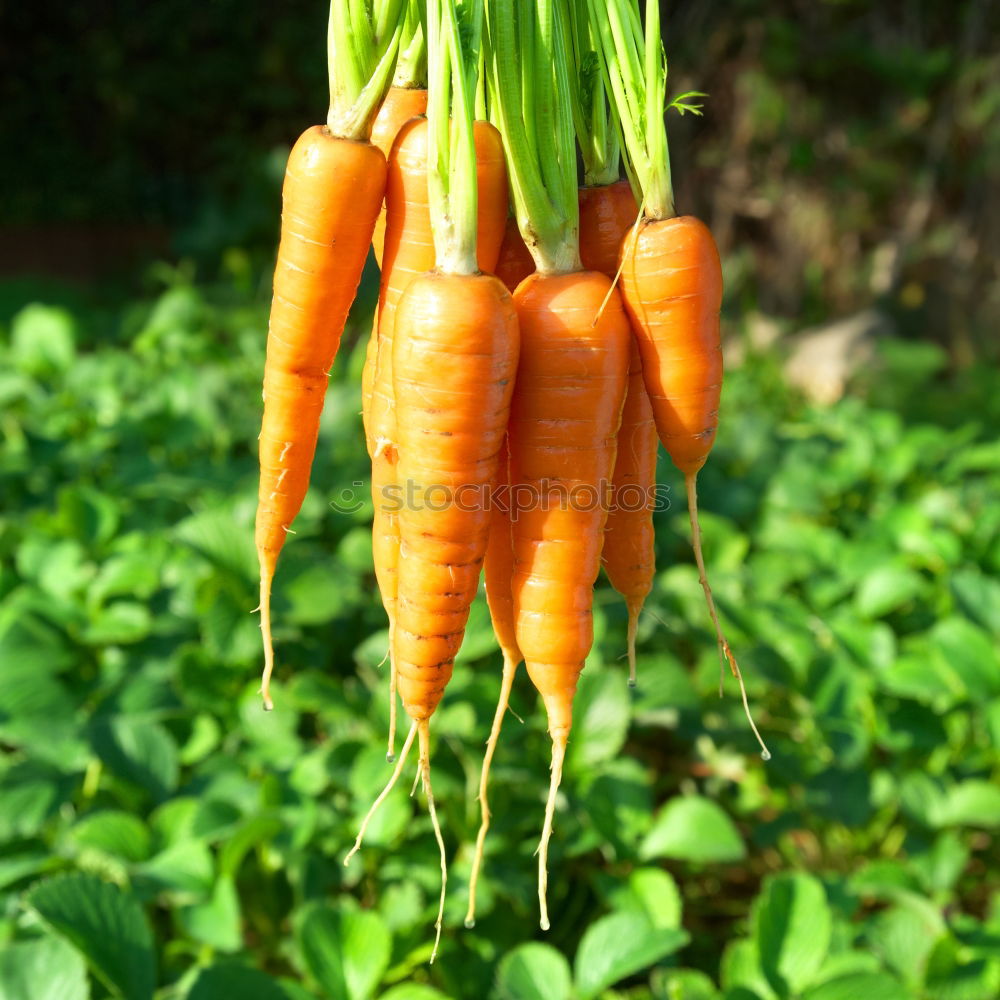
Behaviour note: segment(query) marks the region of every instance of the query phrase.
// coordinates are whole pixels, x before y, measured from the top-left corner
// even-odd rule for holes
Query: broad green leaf
[[[884,974],[878,973],[863,973],[835,979],[808,990],[803,995],[802,1000],[913,1000],[913,994],[899,982]]]
[[[960,678],[971,700],[978,702],[1000,693],[1000,656],[997,651],[996,642],[984,631],[965,619],[959,618],[949,618],[937,623],[931,631],[930,636],[944,665]]]
[[[179,909],[176,916],[191,937],[223,952],[235,952],[242,947],[240,903],[235,885],[230,878],[219,877],[208,901]]]
[[[701,863],[717,863],[737,861],[745,857],[746,849],[732,820],[714,801],[698,796],[682,796],[667,803],[659,813],[652,828],[640,847],[640,856],[645,859],[665,857]]]
[[[628,688],[620,671],[591,666],[582,673],[573,706],[573,733],[567,757],[567,768],[579,771],[612,758],[620,751],[625,739],[629,723],[630,710]]]
[[[550,945],[539,942],[528,942],[518,946],[504,956],[498,967],[496,987],[501,1000],[570,1000],[572,993],[571,974],[569,964],[563,956]]]
[[[199,973],[185,1000],[250,1000],[288,1000],[288,995],[274,979],[250,967],[236,964],[217,964],[204,969]]]
[[[652,990],[653,1000],[718,1000],[719,994],[711,979],[705,973],[691,969],[675,969],[673,970],[663,970],[654,975],[652,982]]]
[[[32,940],[8,943],[0,950],[0,1000],[88,1000],[90,993],[85,963],[77,951],[63,939],[51,935]]]
[[[126,601],[116,601],[97,611],[88,627],[83,631],[82,640],[91,646],[122,645],[137,642],[149,635],[152,629],[152,617],[147,605]]]
[[[939,824],[950,826],[972,826],[992,829],[1000,827],[1000,788],[994,783],[979,779],[969,779],[949,788],[946,794],[944,810]]]
[[[11,355],[16,365],[25,373],[46,375],[65,371],[72,365],[75,355],[76,324],[72,315],[63,308],[36,303],[27,305],[14,317],[11,328]]]
[[[969,616],[995,635],[1000,635],[1000,582],[984,575],[977,570],[959,570],[950,576],[950,583],[958,604]]]
[[[118,716],[100,721],[94,727],[92,741],[95,751],[109,769],[119,777],[134,783],[145,789],[156,799],[163,799],[177,786],[179,769],[176,745],[167,730],[159,724],[133,716]]]
[[[655,928],[672,929],[681,927],[682,900],[680,891],[673,877],[662,868],[637,868],[630,874],[626,882],[619,882],[617,888],[610,893],[609,902],[615,910],[625,910],[642,913]]]
[[[879,618],[909,602],[923,590],[923,579],[920,574],[904,567],[887,565],[875,568],[863,578],[858,587],[855,597],[855,604],[860,614],[869,618]]]
[[[145,914],[135,899],[116,886],[88,874],[74,873],[49,879],[34,887],[27,896],[27,902],[50,927],[69,941],[82,953],[97,975],[112,992],[123,1000],[150,1000],[156,983],[156,961],[152,938]]]
[[[18,853],[5,855],[0,858],[0,889],[4,889],[23,879],[41,872],[51,863],[52,857],[51,853],[33,849]]]
[[[0,842],[26,837],[34,836],[57,807],[60,796],[60,789],[55,780],[46,780],[44,774],[34,774],[30,769],[30,764],[0,772]]]
[[[955,938],[947,935],[938,940],[928,960],[924,985],[927,1000],[994,1000],[1000,993],[1000,962],[972,957],[963,953],[963,948]]]
[[[447,996],[436,989],[432,987],[420,984],[405,983],[395,986],[379,996],[378,1000],[450,1000]]]
[[[755,941],[748,939],[737,939],[729,942],[722,954],[720,966],[720,983],[726,991],[726,1000],[741,990],[746,994],[764,1000],[771,1000],[776,996],[762,971],[759,951]]]
[[[822,884],[810,875],[799,873],[786,873],[770,879],[755,903],[753,914],[753,929],[759,952],[762,970],[776,992],[783,996],[799,992],[809,985],[826,956],[832,934],[832,918]]]
[[[80,847],[94,849],[129,862],[140,862],[149,857],[151,842],[149,830],[140,819],[126,812],[113,810],[105,810],[84,816],[71,830],[71,839]]]
[[[654,928],[644,916],[628,912],[612,914],[602,918],[590,926],[581,939],[575,962],[575,976],[576,990],[579,1000],[589,1000],[619,981],[655,964],[687,943],[688,935],[682,930]]]
[[[309,909],[297,928],[298,944],[308,970],[328,994],[335,997],[345,997],[349,1000],[365,1000],[372,996],[388,965],[391,948],[391,937],[379,915],[371,911],[349,911],[322,905]]]
[[[199,899],[206,898],[212,889],[214,875],[212,853],[203,841],[190,840],[171,845],[138,868],[137,874],[150,881],[158,890],[178,893]]]
[[[885,965],[902,976],[906,981],[916,984],[922,983],[928,957],[942,929],[939,921],[931,921],[921,907],[908,905],[902,902],[878,913],[872,919],[866,932],[866,938],[872,951],[881,958]]]

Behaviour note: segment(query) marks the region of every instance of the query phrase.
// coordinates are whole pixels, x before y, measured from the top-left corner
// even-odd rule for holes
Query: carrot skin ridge
[[[270,590],[279,553],[306,494],[329,374],[360,279],[380,202],[385,190],[386,167],[383,153],[371,144],[336,138],[321,126],[312,126],[301,135],[290,153],[284,181],[281,236],[278,250],[263,383],[264,404],[259,446],[261,470],[254,542],[261,568],[261,621],[266,662],[260,690],[266,707],[271,707],[269,688],[274,662],[270,631]]]

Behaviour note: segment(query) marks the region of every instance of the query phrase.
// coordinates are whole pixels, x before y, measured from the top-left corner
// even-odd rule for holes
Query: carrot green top
[[[667,66],[660,35],[659,0],[646,0],[645,32],[640,21],[638,10],[633,0],[588,0],[591,24],[600,41],[599,49],[603,74],[618,108],[628,163],[640,190],[636,197],[645,207],[645,216],[654,219],[670,218],[674,213],[673,196],[666,131],[664,120]]]
[[[458,6],[455,0],[429,0],[427,12],[428,64],[428,193],[437,267],[444,272],[455,274],[474,274],[479,272],[477,258],[477,215],[478,207],[477,174],[473,113],[483,18],[483,4],[474,0]]]
[[[564,23],[561,0],[487,0],[487,60],[492,114],[502,133],[519,229],[541,273],[565,273],[580,269],[578,237],[579,219],[575,141],[567,60],[568,25]]]
[[[362,141],[369,139],[374,118],[392,79],[404,25],[403,0],[382,0],[373,4],[370,0],[331,0],[328,35],[328,63],[330,82],[330,104],[327,122],[330,132],[338,137]]]
[[[394,86],[405,88],[426,88],[427,76],[426,59],[427,55],[423,5],[420,0],[407,0],[402,24],[398,58],[393,82]]]
[[[609,185],[619,179],[620,155],[619,124],[614,103],[609,102],[598,52],[600,43],[585,7],[574,0],[562,0],[563,19],[568,28],[568,37],[570,49],[570,78],[573,119],[584,165],[584,184],[590,186]]]

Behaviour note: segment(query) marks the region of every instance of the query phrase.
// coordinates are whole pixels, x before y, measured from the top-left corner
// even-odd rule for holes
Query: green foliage
[[[639,690],[627,691],[622,660],[627,619],[620,599],[602,584],[595,598],[595,650],[583,675],[550,859],[551,934],[536,931],[535,859],[550,753],[543,715],[523,675],[494,766],[493,813],[475,930],[461,927],[478,814],[472,797],[501,667],[482,601],[475,606],[466,644],[434,725],[435,788],[452,866],[441,956],[428,966],[439,882],[437,852],[422,801],[400,787],[383,805],[360,856],[341,865],[361,817],[386,776],[386,634],[368,553],[367,468],[359,422],[358,380],[368,316],[356,316],[330,384],[313,483],[274,585],[278,668],[274,713],[261,711],[252,523],[265,305],[236,270],[217,286],[197,285],[184,270],[160,271],[157,297],[98,309],[60,297],[15,311],[0,335],[0,742],[0,999],[45,1000],[245,997],[249,1000],[602,1000],[991,1000],[1000,988],[1000,876],[994,840],[1000,827],[1000,513],[1000,458],[978,402],[1000,392],[996,373],[974,371],[946,387],[937,368],[913,375],[904,352],[886,352],[884,380],[914,379],[907,397],[853,396],[825,410],[806,406],[783,388],[772,361],[752,356],[728,380],[720,442],[702,477],[705,545],[716,594],[773,759],[761,762],[733,686],[718,700],[718,663],[680,507],[658,513],[658,575],[639,633]],[[659,478],[676,492],[680,483],[664,459]]]

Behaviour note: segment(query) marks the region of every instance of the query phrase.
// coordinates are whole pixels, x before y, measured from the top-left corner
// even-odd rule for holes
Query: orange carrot
[[[520,282],[535,270],[535,263],[523,240],[515,218],[511,217],[507,220],[506,228],[495,273],[511,293],[516,289]]]
[[[610,583],[625,599],[628,612],[627,648],[630,687],[636,684],[635,642],[639,615],[651,588],[655,565],[654,533],[652,520],[658,439],[650,404],[643,380],[641,359],[633,337],[629,362],[628,387],[619,435],[613,482],[613,502],[605,529],[602,562]],[[638,207],[628,181],[618,181],[610,184],[589,186],[580,188],[580,248],[583,265],[613,278],[617,273],[621,241],[636,220]]]
[[[378,346],[366,437],[372,462],[372,493],[374,502],[373,549],[376,577],[389,621],[391,646],[393,638],[399,541],[397,513],[393,493],[396,482],[396,420],[393,383],[393,344],[397,306],[402,295],[414,278],[434,266],[434,248],[428,199],[427,170],[428,127],[425,117],[409,120],[399,132],[390,155],[386,193],[386,233],[378,311]],[[474,132],[477,163],[478,213],[477,239],[479,267],[486,273],[495,269],[507,213],[507,184],[501,144],[497,130],[485,122],[476,122]],[[388,755],[391,760],[394,751],[396,666],[390,655],[391,712]]]
[[[573,695],[593,641],[592,590],[599,568],[608,497],[601,495],[613,472],[618,431],[626,387],[630,331],[617,291],[611,291],[609,278],[596,272],[529,276],[514,293],[523,346],[509,428],[514,572],[512,587],[517,641],[529,676],[545,704],[553,747],[552,774],[539,857],[539,896],[542,928],[549,927],[545,897],[547,848],[572,716]]]
[[[685,480],[694,551],[700,579],[719,646],[723,671],[727,663],[738,681],[747,718],[767,760],[770,756],[751,716],[740,670],[721,628],[705,571],[697,512],[696,475],[705,463],[715,438],[723,374],[719,319],[722,296],[722,271],[718,252],[708,228],[693,216],[675,217],[666,130],[659,110],[665,105],[666,65],[660,34],[660,12],[657,0],[647,0],[643,36],[633,29],[639,24],[626,0],[590,1],[592,20],[600,35],[602,67],[615,95],[632,170],[643,193],[644,214],[622,242],[622,296],[639,343],[644,381],[648,393],[659,438]]]
[[[422,87],[412,87],[392,86],[388,92],[372,127],[372,143],[382,150],[387,159],[394,141],[402,126],[412,118],[424,115],[427,107],[427,89]],[[385,226],[385,210],[384,205],[377,220],[372,242],[377,264],[382,267]]]
[[[614,502],[609,514],[605,530],[602,562],[610,583],[625,599],[628,616],[627,647],[630,686],[636,686],[636,664],[635,647],[639,615],[651,589],[655,568],[655,552],[653,518],[658,439],[650,402],[643,379],[641,358],[633,336],[630,352],[627,393],[622,415],[613,479]]]
[[[405,496],[397,514],[398,545],[391,646],[402,703],[411,720],[420,740],[419,768],[441,856],[442,884],[432,962],[441,933],[447,873],[444,846],[434,809],[430,770],[429,721],[449,680],[479,582],[490,526],[489,496],[498,474],[498,457],[506,431],[518,357],[518,325],[511,296],[496,277],[481,272],[484,220],[488,223],[487,253],[495,266],[506,209],[506,181],[501,157],[486,175],[476,136],[498,142],[496,130],[473,123],[472,96],[482,12],[465,4],[460,15],[453,0],[429,0],[427,18],[431,91],[426,132],[426,181],[436,269],[411,279],[392,313],[391,361],[393,473]],[[503,195],[500,214],[478,197],[484,188],[488,195],[498,187]],[[392,201],[385,259],[393,253]],[[466,49],[473,75],[462,65]],[[380,356],[391,337],[380,338]],[[376,404],[383,368],[376,376]]]
[[[580,223],[580,255],[584,268],[600,272],[614,279],[618,271],[620,250],[623,237],[634,224],[639,214],[638,206],[628,181],[620,180],[612,183],[584,186],[579,189]]]
[[[270,591],[278,556],[307,490],[329,371],[359,282],[385,185],[386,165],[381,151],[368,143],[335,138],[325,129],[315,125],[304,133],[291,151],[283,191],[283,225],[276,266],[263,389],[265,407],[260,438],[261,473],[255,539],[261,569],[260,590],[262,625],[265,643],[265,670],[262,685],[265,707],[270,708],[269,680],[274,666],[270,635]]]
[[[386,183],[386,162],[383,152],[369,142],[372,120],[389,84],[401,35],[400,23],[378,42],[361,48],[347,28],[348,0],[332,0],[329,28],[330,103],[326,126],[312,126],[302,134],[289,155],[282,193],[282,225],[275,274],[263,385],[264,411],[259,439],[260,481],[254,538],[260,567],[260,613],[265,662],[261,690],[265,708],[272,708],[269,688],[274,666],[270,606],[271,588],[279,552],[306,495],[328,377],[361,276]]]
[[[424,115],[427,103],[427,89],[422,87],[393,85],[388,92],[372,127],[372,143],[380,148],[388,160],[393,142],[404,124],[412,118]],[[371,332],[367,343],[365,360],[362,373],[362,411],[364,428],[367,437],[371,400],[377,357],[378,333],[378,312],[376,307]],[[384,247],[386,210],[383,202],[376,224],[372,244],[377,264],[381,269]]]

